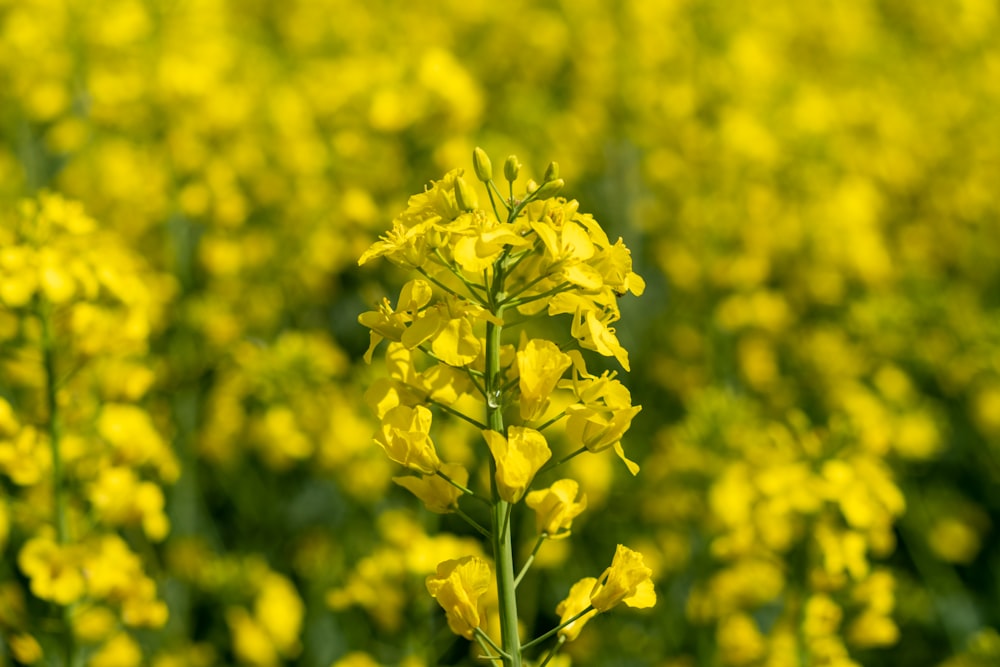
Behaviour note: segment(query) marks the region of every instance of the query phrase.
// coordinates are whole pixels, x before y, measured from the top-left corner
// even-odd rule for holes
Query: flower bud
[[[459,176],[455,178],[454,189],[457,207],[462,211],[472,211],[478,206],[478,198],[473,188],[465,181],[463,177]]]
[[[512,183],[516,181],[521,165],[516,156],[515,155],[511,155],[506,158],[503,169],[506,180]]]
[[[448,234],[437,227],[432,227],[427,231],[426,238],[426,243],[431,249],[435,249],[443,247],[448,244]]]
[[[565,183],[563,179],[557,177],[557,179],[544,182],[534,194],[534,199],[543,199],[551,197],[555,195],[564,187]]]
[[[547,167],[544,173],[543,179],[543,183],[553,181],[559,178],[559,167],[557,162],[551,161]]]
[[[479,147],[475,147],[473,154],[473,163],[475,172],[479,180],[487,184],[493,177],[493,168],[490,159],[484,150]]]

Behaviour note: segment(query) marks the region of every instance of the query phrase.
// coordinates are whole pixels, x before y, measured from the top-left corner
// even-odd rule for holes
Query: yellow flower
[[[446,174],[442,180],[433,182],[425,192],[409,197],[407,208],[393,221],[391,230],[362,254],[358,261],[359,267],[378,257],[384,257],[392,262],[405,267],[422,267],[428,260],[428,235],[441,230],[442,226],[455,220],[461,213],[455,200],[454,191],[456,178],[462,174],[464,170],[456,169]]]
[[[542,241],[545,247],[548,257],[554,262],[568,262],[572,263],[584,261],[590,259],[595,253],[594,245],[586,228],[570,220],[560,220],[560,216],[550,214],[548,221],[532,222],[531,227]]]
[[[452,253],[455,264],[470,275],[480,277],[483,271],[489,270],[504,251],[509,248],[527,247],[531,242],[519,233],[522,228],[521,223],[509,224],[499,222],[481,210],[463,216],[449,229],[459,237],[453,243]]]
[[[242,607],[234,606],[226,610],[225,618],[232,635],[233,651],[238,659],[243,663],[260,667],[268,667],[279,664],[279,658],[274,645],[265,629]]]
[[[481,599],[489,589],[492,578],[490,567],[486,561],[480,558],[468,556],[457,560],[447,560],[438,565],[436,573],[426,578],[426,586],[431,596],[435,598],[445,611],[449,626],[455,634],[471,639],[475,628],[479,627],[485,620],[485,612]]]
[[[561,538],[569,535],[572,520],[586,508],[587,504],[586,495],[581,495],[579,502],[575,501],[579,488],[578,482],[571,479],[562,479],[552,484],[549,488],[528,493],[525,499],[526,504],[536,512],[536,526],[539,534],[545,534],[550,537]]]
[[[383,448],[391,460],[425,474],[434,474],[442,465],[429,434],[432,417],[431,411],[419,404],[413,408],[403,405],[399,405],[388,410],[383,417],[381,426],[374,436],[375,442]]]
[[[571,588],[567,597],[556,606],[556,613],[560,615],[560,625],[565,623],[591,606],[591,593],[598,580],[592,577],[587,577],[576,582]],[[586,623],[599,612],[595,609],[559,630],[558,634],[566,640],[571,641],[576,639]]]
[[[35,663],[40,661],[44,655],[41,647],[37,640],[30,634],[25,633],[23,634],[16,634],[9,637],[9,649],[15,661],[26,665]]]
[[[615,244],[606,248],[597,256],[592,264],[601,274],[605,286],[611,287],[618,296],[629,292],[636,296],[641,296],[645,289],[645,282],[643,278],[632,271],[632,262],[630,252],[620,237]]]
[[[621,346],[614,329],[607,326],[618,318],[607,314],[601,314],[593,309],[588,310],[578,310],[574,317],[571,329],[571,335],[579,341],[581,346],[587,349],[593,350],[604,356],[614,357],[626,371],[630,370],[628,355],[627,351]]]
[[[96,654],[92,656],[88,664],[92,667],[136,667],[142,663],[142,652],[137,642],[128,634],[120,632],[107,641]]]
[[[534,429],[514,426],[509,428],[507,438],[495,431],[483,431],[484,437],[496,463],[496,473],[495,478],[499,495],[508,502],[517,502],[524,494],[538,470],[552,456],[544,435]]]
[[[898,627],[891,617],[870,609],[866,609],[852,621],[847,630],[847,637],[852,644],[861,648],[871,648],[893,646],[899,639],[900,632]]]
[[[627,458],[621,445],[621,438],[629,428],[633,417],[641,411],[641,406],[633,406],[627,409],[614,410],[587,405],[574,405],[567,408],[566,434],[570,442],[586,447],[590,452],[597,452],[612,447],[634,476],[639,470],[639,466]]]
[[[532,339],[517,353],[516,358],[519,375],[520,401],[520,416],[526,420],[534,420],[541,416],[548,406],[550,397],[563,374],[571,364],[571,358],[561,351],[555,343],[541,339]]]
[[[416,318],[420,310],[430,301],[432,294],[430,285],[427,281],[416,279],[406,283],[401,290],[395,311],[385,297],[376,310],[363,313],[358,317],[358,322],[370,330],[370,345],[364,356],[365,362],[370,363],[373,351],[382,340],[400,341],[407,328],[407,324]]]
[[[89,643],[95,643],[108,637],[118,627],[118,620],[112,610],[104,606],[92,606],[88,605],[82,609],[78,607],[73,613],[72,619],[73,633],[79,640]]]
[[[86,583],[81,570],[78,555],[78,549],[72,546],[61,546],[50,538],[44,537],[35,537],[26,542],[22,548],[18,557],[18,563],[22,571],[28,576],[32,593],[37,597],[46,600],[50,600],[62,605],[69,605],[82,597],[86,590]]]
[[[473,320],[489,318],[488,313],[479,307],[451,298],[423,310],[401,336],[400,341],[409,349],[414,349],[429,341],[432,353],[443,362],[455,367],[464,367],[476,360],[482,348],[482,342],[473,332]]]
[[[110,525],[129,525],[141,522],[148,537],[153,540],[162,540],[169,530],[169,521],[164,512],[164,498],[161,488],[151,482],[139,480],[133,469],[124,467],[107,467],[100,472],[97,478],[90,486],[88,494],[96,514],[101,520]]]
[[[284,576],[274,573],[269,573],[260,584],[260,591],[254,603],[254,616],[258,624],[266,633],[281,656],[290,657],[297,655],[300,649],[299,637],[305,610],[303,603],[294,585]]]
[[[835,635],[840,625],[843,613],[840,606],[827,595],[823,594],[816,594],[809,597],[805,604],[804,617],[802,624],[802,630],[806,637],[813,638]]]
[[[393,482],[407,489],[423,502],[428,510],[435,513],[443,514],[452,512],[457,505],[457,500],[464,493],[439,475],[423,475],[419,478],[414,476],[392,477]],[[467,485],[469,474],[462,465],[454,463],[442,464],[440,471],[462,486]]]
[[[618,545],[611,566],[605,570],[595,583],[590,594],[590,601],[594,608],[601,612],[607,611],[622,602],[631,607],[644,608],[655,606],[656,596],[651,578],[652,571],[644,565],[642,555],[622,545]]]

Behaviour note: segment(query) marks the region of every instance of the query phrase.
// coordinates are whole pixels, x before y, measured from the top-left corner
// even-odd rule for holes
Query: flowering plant
[[[637,608],[656,604],[651,575],[640,554],[620,545],[611,566],[600,577],[581,580],[557,609],[562,623],[550,631],[522,644],[519,634],[516,589],[545,539],[567,537],[574,517],[586,509],[586,499],[573,479],[560,479],[546,489],[531,490],[536,478],[579,455],[613,449],[634,476],[640,468],[626,457],[621,440],[641,406],[633,405],[629,391],[612,372],[590,373],[581,349],[612,357],[627,371],[630,361],[612,326],[621,318],[617,300],[627,294],[641,295],[646,284],[632,269],[631,253],[620,238],[613,244],[593,216],[579,212],[579,202],[557,196],[564,185],[555,162],[548,166],[541,184],[528,180],[525,191],[514,192],[522,165],[511,155],[503,165],[506,193],[495,183],[489,156],[478,147],[473,154],[474,174],[485,187],[490,208],[481,208],[479,195],[462,170],[454,170],[411,199],[388,233],[361,255],[361,266],[381,256],[420,275],[404,285],[394,306],[385,297],[375,310],[363,313],[358,320],[372,332],[365,359],[370,362],[377,346],[386,339],[387,376],[373,383],[365,396],[381,423],[373,438],[392,460],[420,475],[395,478],[436,513],[457,513],[490,542],[494,563],[475,556],[443,562],[427,580],[427,590],[442,604],[453,632],[478,642],[487,658],[511,667],[522,665],[522,651],[557,635],[557,640],[542,664],[546,664],[564,643],[575,638],[586,620],[623,602]],[[479,430],[489,471],[489,493],[469,488],[470,471],[458,463],[442,461],[431,434],[435,412],[457,417]],[[538,536],[534,551],[515,576],[510,513],[521,501],[536,512]],[[570,342],[563,345],[527,332],[544,317],[568,316]],[[497,641],[486,631],[487,600],[491,581],[495,584],[501,633]],[[467,498],[488,508],[489,527],[477,521],[461,504]],[[569,450],[555,455],[547,434],[561,425]],[[504,332],[515,325],[522,331],[516,341],[505,339]],[[568,397],[564,409],[551,399]]]

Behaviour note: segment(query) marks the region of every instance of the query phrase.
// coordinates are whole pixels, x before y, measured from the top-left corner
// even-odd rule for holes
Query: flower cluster
[[[629,359],[612,326],[622,317],[617,300],[627,293],[641,294],[646,284],[632,269],[631,255],[621,239],[612,243],[592,215],[580,213],[578,202],[557,196],[564,185],[555,162],[549,165],[541,184],[529,180],[524,192],[514,192],[522,165],[511,155],[503,165],[506,193],[494,182],[492,162],[483,150],[473,151],[474,176],[485,186],[489,208],[480,208],[480,194],[460,169],[452,171],[412,198],[386,234],[359,258],[361,266],[380,256],[421,275],[404,285],[394,306],[387,298],[358,320],[371,331],[366,361],[386,339],[386,376],[373,384],[365,396],[381,423],[373,438],[391,460],[421,475],[395,479],[437,513],[457,513],[483,535],[492,545],[493,564],[474,554],[441,562],[425,584],[445,611],[452,632],[478,642],[487,655],[508,665],[521,666],[521,651],[557,633],[560,638],[546,660],[580,631],[585,616],[607,611],[621,602],[640,608],[655,604],[650,569],[642,564],[642,556],[620,544],[611,567],[598,579],[585,579],[557,609],[563,620],[556,629],[522,645],[519,633],[515,589],[545,539],[567,536],[574,518],[586,508],[586,496],[577,501],[578,484],[572,479],[557,480],[548,489],[531,491],[537,476],[583,453],[614,449],[634,476],[639,466],[626,458],[621,440],[641,406],[632,406],[630,392],[611,372],[592,375],[580,350],[591,350],[629,368]],[[436,413],[460,419],[478,429],[482,444],[473,465],[485,458],[489,472],[487,494],[469,489],[470,469],[440,457],[431,432]],[[522,500],[536,512],[538,540],[533,554],[514,579],[511,510]],[[569,349],[528,331],[545,314],[568,324]],[[499,607],[500,641],[486,633],[486,601],[494,584]],[[460,502],[467,496],[489,509],[489,528],[478,522]],[[504,340],[504,327],[522,326],[517,342]],[[557,429],[567,450],[552,459]]]
[[[171,282],[154,273],[117,237],[86,215],[79,204],[45,192],[0,216],[0,362],[4,370],[0,391],[0,475],[10,493],[0,505],[0,550],[9,551],[26,583],[28,592],[20,590],[16,573],[4,572],[0,584],[9,600],[8,610],[0,619],[0,633],[16,647],[16,659],[30,664],[43,654],[69,651],[68,660],[83,647],[93,653],[92,664],[139,665],[143,655],[129,629],[163,627],[169,614],[136,544],[162,542],[170,530],[163,487],[177,480],[180,468],[155,416],[141,403],[157,378],[147,363],[150,336],[161,326],[163,310],[172,292]],[[57,607],[63,620],[58,643],[36,619],[46,603]]]

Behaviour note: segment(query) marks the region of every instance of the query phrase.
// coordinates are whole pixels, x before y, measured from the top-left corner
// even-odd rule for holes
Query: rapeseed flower
[[[618,545],[611,565],[596,580],[590,592],[590,604],[599,612],[607,611],[622,602],[631,607],[644,608],[653,606],[657,600],[652,581],[652,571],[644,565],[642,555],[622,545]]]
[[[552,455],[544,436],[539,432],[530,428],[513,426],[508,429],[507,438],[495,431],[484,431],[483,435],[496,464],[496,472],[495,479],[499,495],[507,502],[514,503],[521,499],[537,472]]]
[[[438,602],[445,611],[449,626],[454,633],[472,639],[474,630],[480,628],[485,621],[484,597],[489,589],[491,581],[491,573],[489,565],[483,559],[474,557],[465,557],[460,559],[444,561],[438,565],[436,573],[427,577],[426,584],[428,591]]]
[[[561,479],[552,484],[549,488],[528,493],[525,499],[526,505],[536,511],[536,529],[539,534],[543,534],[551,538],[560,538],[568,536],[573,519],[585,510],[587,505],[586,495],[581,495],[578,501],[579,484],[574,479]]]

